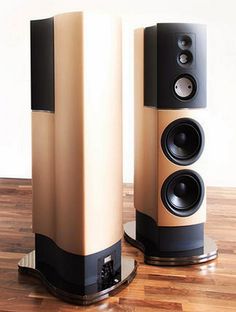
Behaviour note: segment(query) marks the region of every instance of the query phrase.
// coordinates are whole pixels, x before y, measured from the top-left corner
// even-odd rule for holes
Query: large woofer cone
[[[190,216],[196,212],[200,207],[202,203],[204,196],[204,183],[202,179],[199,174],[191,170],[181,170],[174,173],[167,178],[163,184],[161,192],[162,200],[166,208],[173,214],[177,216],[184,217]]]
[[[167,127],[163,132],[161,141],[163,151],[169,160],[177,164],[182,165],[189,165],[195,162],[200,156],[202,152],[204,145],[204,133],[202,128],[200,124],[194,120],[187,118],[182,118],[174,121],[170,124]]]

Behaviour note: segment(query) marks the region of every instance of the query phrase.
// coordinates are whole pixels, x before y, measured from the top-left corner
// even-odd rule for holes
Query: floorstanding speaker
[[[88,304],[104,298],[124,284],[131,281],[136,271],[136,261],[121,256],[122,220],[122,136],[121,95],[121,27],[119,19],[101,14],[75,12],[58,15],[49,19],[31,21],[31,69],[32,147],[33,209],[33,231],[35,235],[35,251],[24,257],[19,264],[20,271],[37,275],[54,294],[66,300],[81,304]]]
[[[204,174],[206,166],[205,143],[205,110],[207,102],[206,87],[206,29],[204,25],[177,23],[161,23],[154,26],[136,30],[134,51],[135,85],[135,163],[134,190],[134,204],[136,211],[136,222],[125,224],[125,235],[126,239],[144,251],[146,262],[155,265],[172,265],[204,262],[216,258],[217,254],[217,249],[212,239],[204,237],[204,225],[206,221],[206,195]]]

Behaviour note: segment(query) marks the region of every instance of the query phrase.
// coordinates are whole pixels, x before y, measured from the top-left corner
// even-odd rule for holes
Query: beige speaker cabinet
[[[121,258],[122,218],[122,143],[121,32],[121,23],[119,18],[100,13],[82,12],[74,12],[57,15],[51,18],[31,22],[31,82],[32,128],[33,226],[35,237],[34,269],[52,292],[65,300],[83,304],[91,303],[105,298],[115,289],[133,278],[136,270],[135,261]],[[32,265],[24,265],[31,261],[32,255],[20,264],[20,269],[32,272]]]
[[[144,253],[144,262],[148,264],[169,266],[194,264],[208,261],[217,258],[217,248],[213,240],[205,236],[204,226],[206,221],[206,189],[205,185],[207,161],[205,150],[207,90],[206,83],[206,26],[198,24],[176,23],[159,23],[153,26],[136,29],[134,35],[134,121],[135,125],[134,176],[134,204],[136,211],[136,220],[124,224],[125,239]]]

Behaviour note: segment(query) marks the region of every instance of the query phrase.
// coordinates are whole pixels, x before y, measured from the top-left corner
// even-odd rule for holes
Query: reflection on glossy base
[[[33,251],[26,255],[19,261],[18,266],[20,273],[32,275],[40,279],[52,294],[65,301],[81,305],[88,305],[107,298],[111,295],[119,291],[124,287],[128,285],[133,279],[136,273],[137,265],[136,261],[134,259],[122,256],[121,272],[121,276],[120,280],[114,279],[113,284],[109,283],[109,285],[107,288],[103,288],[102,290],[92,294],[86,295],[74,293],[68,293],[63,290],[56,287],[47,279],[45,275],[35,268],[35,251]]]
[[[152,265],[156,265],[173,266],[182,265],[197,264],[206,262],[217,258],[218,250],[216,245],[214,241],[209,237],[205,236],[204,241],[204,246],[200,253],[198,248],[195,253],[193,249],[191,256],[181,257],[163,257],[153,256],[145,254],[145,247],[140,241],[136,240],[136,225],[135,221],[125,223],[124,228],[124,236],[127,242],[136,247],[140,249],[144,254],[144,259],[145,263]]]

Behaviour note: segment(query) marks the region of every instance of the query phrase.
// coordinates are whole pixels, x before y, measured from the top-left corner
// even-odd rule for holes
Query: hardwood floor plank
[[[41,311],[54,312],[87,311],[132,311],[139,312],[152,311],[219,312],[236,311],[236,193],[236,188],[207,188],[207,204],[208,202],[206,233],[215,239],[219,248],[219,258],[206,264],[178,267],[158,267],[144,265],[142,253],[123,240],[123,254],[134,257],[139,263],[137,275],[133,282],[126,288],[109,299],[88,307],[81,307],[65,303],[52,296],[36,278],[18,274],[17,263],[25,253],[30,252],[34,247],[34,237],[31,224],[32,210],[32,192],[31,181],[27,179],[0,179],[0,312]],[[133,190],[131,184],[124,184],[124,205],[123,214],[124,222],[135,219],[135,211],[133,205]]]

